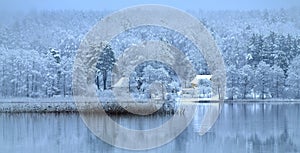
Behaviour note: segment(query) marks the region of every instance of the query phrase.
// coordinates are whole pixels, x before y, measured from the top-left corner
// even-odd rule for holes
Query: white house
[[[211,95],[211,89],[210,85],[205,84],[201,84],[201,82],[210,82],[211,80],[212,75],[196,75],[194,79],[190,82],[192,87],[193,88],[183,88],[182,91],[182,95],[183,97],[192,98],[209,98]]]

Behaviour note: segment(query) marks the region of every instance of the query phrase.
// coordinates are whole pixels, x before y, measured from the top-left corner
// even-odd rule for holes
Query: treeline
[[[297,10],[268,10],[263,12],[259,11],[227,12],[200,12],[195,14],[212,32],[217,41],[227,65],[227,96],[229,99],[240,98],[300,98],[300,59],[299,55],[300,51],[299,26],[292,14]],[[33,11],[21,17],[15,18],[5,24],[0,23],[0,97],[41,97],[68,96],[72,96],[72,67],[76,52],[81,41],[88,30],[108,12],[84,11],[49,11],[35,12]],[[196,55],[197,51],[191,51],[187,42],[177,43],[183,40],[178,34],[161,30],[166,38],[162,38],[157,31],[150,29],[150,32],[147,31],[141,34],[137,34],[133,31],[131,35],[125,35],[128,40],[120,39],[126,47],[128,42],[138,42],[143,40],[136,40],[151,37],[160,37],[153,40],[167,40],[174,43],[174,45],[190,55],[190,59],[196,61],[202,56]],[[99,82],[98,87],[105,86],[101,83],[103,79],[103,75],[99,75]],[[203,68],[199,61],[195,64],[197,69]],[[119,50],[126,49],[121,46]],[[275,32],[268,32],[271,30]]]
[[[84,35],[93,24],[95,24],[106,12],[86,11],[32,11],[20,16],[8,15],[12,19],[6,22],[2,21],[0,24],[0,97],[42,97],[65,96],[72,96],[72,66],[75,55],[81,40]]]
[[[71,84],[72,60],[64,54],[60,54],[59,50],[54,49],[50,48],[48,54],[44,55],[35,50],[13,49],[13,50],[2,48],[0,48],[0,87],[0,97],[51,97],[55,95],[64,95],[62,96],[72,95]]]
[[[270,32],[270,35],[253,34],[246,45],[247,53],[245,57],[245,62],[239,65],[235,64],[229,65],[227,68],[227,95],[229,99],[240,98],[244,99],[249,98],[259,98],[263,99],[268,98],[300,98],[300,75],[300,55],[300,41],[299,37],[294,37],[290,35],[283,35]]]

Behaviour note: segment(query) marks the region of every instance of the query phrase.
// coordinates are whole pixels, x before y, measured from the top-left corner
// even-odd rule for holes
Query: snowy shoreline
[[[53,98],[0,98],[0,104],[3,103],[74,103],[75,101],[74,97],[55,97]],[[251,102],[256,103],[260,102],[269,103],[288,102],[300,102],[300,99],[235,99],[231,100],[229,99],[225,99],[224,102],[227,103],[238,103]],[[113,99],[109,98],[102,97],[100,98],[106,101],[113,101],[111,100]],[[84,99],[88,99],[90,98],[86,98]]]
[[[226,100],[223,102],[228,103],[240,103],[242,104],[253,103],[251,104],[256,103],[273,104],[289,104],[300,103],[300,99],[235,99],[233,100]]]
[[[8,99],[0,99],[0,113],[61,113],[84,112],[98,112],[103,113],[100,108],[104,109],[106,113],[111,114],[128,114],[128,111],[124,109],[125,107],[139,110],[144,111],[144,110],[148,111],[157,110],[157,113],[173,113],[175,109],[171,108],[166,109],[162,107],[162,103],[155,103],[147,105],[141,107],[132,102],[127,102],[122,106],[116,102],[103,102],[101,103],[88,98],[81,102],[76,101],[76,104],[74,99],[70,97],[71,98],[32,98],[20,99],[16,98]]]
[[[81,105],[76,105],[72,97],[68,97],[66,98],[27,98],[23,99],[14,98],[0,99],[0,113],[64,113],[62,112],[68,113],[82,111],[86,111],[86,112],[99,110],[100,107],[103,107],[106,113],[115,114],[128,114],[128,112],[116,102],[98,103],[92,103]],[[284,99],[268,99],[264,100],[250,99],[244,100],[225,100],[224,103],[229,104],[299,104],[300,100]],[[162,104],[156,104],[148,108],[153,109],[157,109],[159,113],[174,112],[174,109],[167,110],[160,108]],[[182,103],[185,105],[189,105],[194,103]]]

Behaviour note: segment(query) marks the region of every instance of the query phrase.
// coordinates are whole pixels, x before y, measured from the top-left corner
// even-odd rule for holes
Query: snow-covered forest
[[[187,11],[201,20],[213,34],[223,55],[227,68],[227,99],[264,98],[300,98],[300,9],[292,8],[290,9],[266,10],[240,11]],[[83,37],[93,25],[110,12],[106,11],[68,11],[32,11],[25,14],[12,14],[0,21],[0,97],[37,97],[72,96],[72,67],[77,50]],[[165,29],[153,29],[153,26],[129,31],[124,35],[118,36],[116,43],[111,43],[111,48],[114,53],[109,55],[119,56],[130,43],[136,43],[145,40],[161,40],[176,46],[184,52],[192,62],[200,74],[205,74],[209,73],[201,55],[197,55],[192,44],[180,35]],[[166,75],[174,74],[159,66],[148,65],[146,69],[154,69]],[[104,86],[100,79],[97,83],[101,90],[110,88],[109,78]],[[99,78],[111,74],[103,70],[99,70]],[[111,65],[107,69],[111,71]]]

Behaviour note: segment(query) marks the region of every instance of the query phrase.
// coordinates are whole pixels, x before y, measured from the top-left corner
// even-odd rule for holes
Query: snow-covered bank
[[[77,110],[76,106],[72,97],[57,97],[53,98],[0,98],[0,112],[72,112],[77,111]]]
[[[0,97],[0,103],[53,103],[51,102],[56,103],[64,103],[69,102],[67,103],[72,102],[70,103],[74,102],[74,101],[73,97],[60,97],[44,98],[29,98],[25,97],[19,98],[8,98]]]
[[[130,102],[123,102],[122,105],[116,102],[103,102],[101,103],[89,98],[85,98],[79,101],[83,101],[79,103],[77,98],[76,104],[73,98],[27,98],[23,99],[14,98],[10,99],[0,99],[0,113],[21,113],[25,112],[40,113],[44,113],[67,112],[75,112],[82,111],[80,112],[99,111],[103,107],[106,113],[115,114],[127,114],[129,109],[133,110],[144,111],[156,112],[161,113],[166,113],[174,112],[175,106],[169,104],[157,103],[153,103],[140,105],[136,103]]]
[[[76,105],[74,103],[70,102],[0,102],[0,112],[8,113],[12,113],[31,112],[41,113],[54,112],[73,112],[77,111]]]
[[[141,110],[148,109],[144,111],[155,110],[159,110],[156,112],[174,112],[174,106],[166,106],[161,103],[157,103],[151,104],[145,107],[141,107],[132,102],[125,102],[123,106],[116,102],[105,102],[101,103],[97,102],[93,102],[89,99],[81,103],[75,104],[75,100],[71,97],[58,97],[54,98],[6,98],[0,99],[0,113],[11,113],[26,112],[43,113],[66,112],[91,111],[96,111],[103,107],[107,113],[116,114],[125,114],[129,112],[124,108],[128,107]],[[223,102],[227,103],[248,104],[252,103],[277,104],[291,104],[300,103],[300,100],[296,99],[267,99],[263,100],[259,99],[238,99],[234,100],[226,100]],[[183,102],[184,105],[189,105],[193,103],[189,103]]]
[[[232,100],[226,100],[223,102],[228,103],[244,103],[242,104],[247,103],[259,103],[274,104],[289,104],[300,103],[300,99],[236,99]]]

